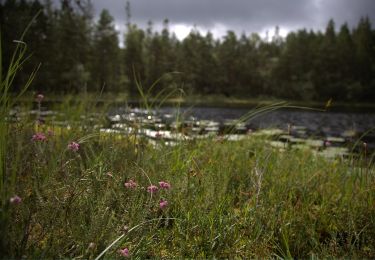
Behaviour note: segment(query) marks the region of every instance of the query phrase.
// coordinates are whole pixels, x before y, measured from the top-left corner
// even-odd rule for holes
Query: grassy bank
[[[375,258],[375,170],[365,151],[357,160],[329,160],[314,156],[311,152],[289,150],[282,153],[266,145],[264,139],[256,137],[237,142],[233,142],[217,139],[182,142],[173,147],[163,146],[156,148],[134,135],[122,135],[104,134],[92,128],[84,128],[81,121],[71,120],[69,130],[48,123],[35,125],[35,118],[25,118],[18,122],[7,125],[6,152],[4,182],[7,192],[2,211],[8,218],[1,223],[5,231],[1,236],[3,248],[2,258],[94,258],[101,255],[107,258],[121,258],[125,256],[144,258],[177,258],[292,257],[301,258],[346,257]],[[64,110],[69,112],[72,120],[85,113],[85,105],[69,108],[66,103]]]

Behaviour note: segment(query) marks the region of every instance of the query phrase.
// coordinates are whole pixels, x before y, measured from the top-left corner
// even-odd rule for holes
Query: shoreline
[[[375,113],[375,104],[368,102],[357,103],[347,102],[335,102],[334,100],[327,106],[328,102],[318,101],[287,100],[268,98],[261,99],[241,98],[230,98],[219,96],[190,96],[183,98],[171,98],[164,101],[156,100],[151,98],[147,100],[154,107],[189,107],[191,106],[196,107],[229,108],[253,108],[261,106],[271,105],[276,103],[285,102],[286,106],[291,106],[316,109],[332,112],[350,112]],[[80,102],[96,103],[98,106],[107,104],[118,105],[123,105],[131,107],[140,107],[144,106],[144,103],[140,97],[129,98],[126,94],[117,94],[107,93],[101,95],[97,95],[94,93],[80,94],[74,95],[70,94],[66,95],[59,95],[55,93],[46,93],[46,97],[43,103],[58,103],[69,102],[73,103]],[[36,92],[32,93],[26,94],[18,101],[24,103],[31,102],[36,94]]]

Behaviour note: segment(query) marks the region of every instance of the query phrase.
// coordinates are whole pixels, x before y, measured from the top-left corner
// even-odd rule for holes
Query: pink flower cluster
[[[158,187],[154,185],[151,185],[147,187],[147,192],[152,193],[156,193],[158,191]]]
[[[129,252],[128,248],[123,248],[125,249],[120,249],[119,252],[121,256],[125,257],[129,257]]]
[[[10,203],[13,204],[19,204],[23,201],[22,200],[18,195],[16,195],[10,198]]]
[[[168,182],[162,181],[160,181],[159,184],[160,188],[163,189],[167,189],[167,190],[171,188],[171,186]]]
[[[161,199],[159,203],[160,209],[163,209],[167,207],[168,205],[168,201],[163,199]]]
[[[40,142],[44,141],[47,141],[47,138],[45,134],[40,132],[37,133],[36,133],[32,136],[32,140],[35,141],[42,141]]]
[[[164,181],[160,181],[159,184],[160,189],[169,190],[171,187],[170,183]],[[159,206],[161,210],[165,209],[168,205],[168,201],[164,199],[161,199],[159,203]],[[153,193],[157,192],[159,189],[158,187],[154,185],[150,185],[147,189],[148,192]]]
[[[79,143],[75,142],[70,142],[72,143],[68,144],[68,149],[72,151],[76,152],[78,151],[80,147]]]
[[[125,182],[124,186],[129,189],[134,189],[138,186],[136,182],[130,179],[128,182]]]
[[[160,181],[159,183],[159,187],[155,185],[151,184],[151,185],[147,187],[147,192],[151,193],[151,194],[155,193],[160,189],[158,188],[167,190],[171,188],[171,187],[170,183],[164,181]],[[138,184],[134,181],[131,179],[128,180],[128,181],[124,183],[124,186],[128,189],[134,189],[138,187]],[[161,199],[159,203],[160,210],[161,209],[165,209],[168,205],[168,201],[163,199]]]
[[[171,188],[171,187],[170,183],[164,181],[160,181],[159,184],[160,189],[164,189],[167,190]],[[149,193],[153,193],[157,192],[159,188],[158,187],[154,185],[149,185],[151,186],[148,186],[147,190]]]

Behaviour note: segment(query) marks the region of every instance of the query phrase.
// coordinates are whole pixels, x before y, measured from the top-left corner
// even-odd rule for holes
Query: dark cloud
[[[159,26],[165,18],[169,19],[171,25],[176,24],[195,25],[206,30],[214,30],[220,27],[220,30],[231,29],[240,32],[260,32],[274,27],[277,25],[288,30],[294,30],[300,28],[308,28],[324,30],[324,28],[330,18],[334,19],[338,25],[347,22],[352,26],[356,24],[361,16],[368,15],[373,22],[375,19],[375,0],[135,0],[131,1],[132,21],[144,27],[149,19]],[[115,18],[118,24],[125,24],[125,0],[92,0],[97,13],[104,8],[108,9]]]

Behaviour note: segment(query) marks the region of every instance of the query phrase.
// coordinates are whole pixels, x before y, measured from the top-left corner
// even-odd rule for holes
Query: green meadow
[[[269,145],[269,137],[253,134],[238,142],[216,137],[177,142],[173,147],[161,142],[156,146],[135,133],[121,134],[100,132],[92,123],[87,115],[95,109],[84,97],[78,102],[67,102],[54,108],[64,112],[64,119],[68,125],[58,125],[52,120],[38,121],[38,114],[28,113],[35,102],[40,109],[44,96],[29,97],[30,102],[9,116],[11,105],[15,100],[6,94],[8,74],[2,82],[2,102],[1,147],[1,257],[34,259],[55,258],[83,259],[134,258],[315,258],[339,257],[354,258],[373,258],[375,254],[375,172],[372,155],[367,153],[366,146],[359,142],[362,152],[355,156],[328,159],[310,150],[278,149]],[[96,114],[98,122],[105,122],[105,112]]]

